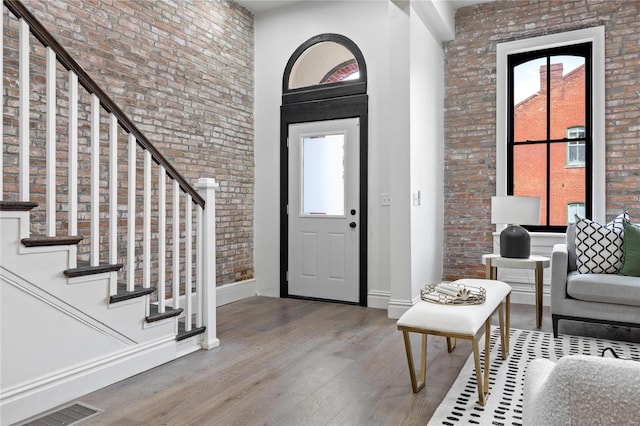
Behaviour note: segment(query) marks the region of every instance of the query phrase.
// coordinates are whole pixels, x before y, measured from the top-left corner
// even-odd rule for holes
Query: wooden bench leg
[[[477,386],[480,406],[484,406],[486,402],[486,398],[488,394],[489,386],[490,349],[490,340],[491,318],[490,316],[485,323],[485,346],[484,373],[480,366],[480,353],[478,345],[478,334],[472,339],[473,352]]]
[[[485,348],[484,371],[484,390],[486,396],[489,391],[489,380],[490,358],[490,346],[491,324],[491,316],[485,321]]]
[[[472,343],[474,360],[476,379],[480,405],[484,406],[485,403],[482,374],[480,366],[480,360],[478,344],[477,335],[473,339]]]
[[[499,313],[500,340],[501,346],[502,359],[506,361],[507,357],[508,347],[506,346],[505,329],[504,314],[503,309],[506,309],[505,303],[501,303],[498,309]]]
[[[510,298],[511,292],[508,293],[506,297],[506,305],[505,309],[506,313],[506,317],[505,322],[506,322],[505,329],[506,327],[505,334],[505,339],[507,351],[508,354],[510,351]]]
[[[403,329],[403,335],[408,363],[412,388],[413,392],[416,393],[420,391],[425,385],[426,373],[426,361],[427,339],[427,334],[422,334],[421,349],[421,354],[420,379],[417,381],[414,364],[409,333],[409,332]]]
[[[448,353],[450,353],[455,349],[456,345],[456,338],[448,337],[446,338],[447,342],[447,347]]]

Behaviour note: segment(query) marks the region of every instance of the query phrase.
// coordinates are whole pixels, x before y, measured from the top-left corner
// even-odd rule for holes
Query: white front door
[[[289,201],[288,230],[288,295],[359,303],[359,220],[360,216],[359,195],[359,119],[352,118],[338,120],[293,124],[289,126],[289,182],[288,197]]]

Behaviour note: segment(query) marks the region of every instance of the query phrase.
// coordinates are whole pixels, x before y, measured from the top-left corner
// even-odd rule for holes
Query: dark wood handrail
[[[176,170],[115,103],[97,84],[57,41],[25,6],[18,0],[4,0],[4,4],[16,17],[24,19],[28,23],[31,33],[46,47],[50,47],[56,54],[57,60],[69,71],[73,71],[78,77],[78,81],[89,93],[94,94],[99,98],[101,106],[108,112],[114,114],[122,128],[126,131],[134,135],[139,146],[150,152],[154,161],[165,168],[169,176],[177,181],[182,190],[190,194],[194,202],[204,208],[206,202],[191,185]]]

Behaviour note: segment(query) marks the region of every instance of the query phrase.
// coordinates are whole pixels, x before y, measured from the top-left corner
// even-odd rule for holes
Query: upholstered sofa
[[[640,421],[640,362],[620,359],[581,355],[569,355],[556,362],[545,359],[535,359],[528,364],[524,385],[523,406],[523,425],[637,425]]]
[[[589,322],[602,323],[635,327],[640,327],[640,277],[606,273],[581,273],[577,270],[576,261],[576,248],[574,243],[575,229],[567,229],[567,244],[556,244],[553,249],[551,261],[551,309],[554,337],[558,335],[558,320],[577,320]]]

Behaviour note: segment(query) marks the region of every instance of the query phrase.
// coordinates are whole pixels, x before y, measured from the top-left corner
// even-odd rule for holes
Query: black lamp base
[[[508,258],[530,258],[530,237],[527,230],[517,225],[509,225],[500,233],[500,256]]]

